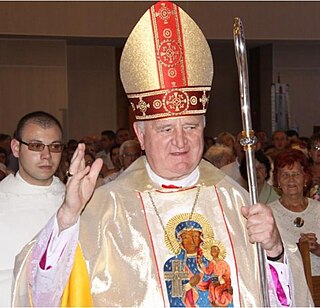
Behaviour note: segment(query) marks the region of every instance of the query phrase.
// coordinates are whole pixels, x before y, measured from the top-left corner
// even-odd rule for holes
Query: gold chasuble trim
[[[74,264],[71,273],[70,277],[63,294],[61,302],[61,307],[93,307],[93,302],[91,294],[91,286],[89,276],[83,255],[79,244],[77,245]]]

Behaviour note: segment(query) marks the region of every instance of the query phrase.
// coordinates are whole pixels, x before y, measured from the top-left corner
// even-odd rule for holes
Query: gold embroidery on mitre
[[[174,89],[165,94],[165,95],[163,99],[163,104],[166,111],[171,114],[182,113],[189,109],[189,98],[187,93],[183,91],[176,89]]]
[[[124,89],[130,101],[137,120],[144,120],[183,115],[189,115],[204,114],[206,110],[213,76],[213,63],[210,48],[201,30],[188,14],[172,2],[160,2],[152,6],[149,10],[145,12],[130,34],[124,47],[120,63],[120,74]],[[185,92],[188,87],[192,88],[187,93],[189,100],[187,105],[179,95],[175,99],[175,104],[163,102],[163,96],[171,89],[179,89]],[[161,95],[155,95],[157,91],[162,91]],[[135,99],[129,98],[132,94],[136,95]],[[177,98],[182,100],[177,105]],[[161,104],[154,101],[161,100]],[[202,89],[205,91],[202,96]]]
[[[157,99],[158,100],[153,101],[153,107],[156,109],[160,109],[162,106],[162,104],[161,100]]]
[[[172,30],[169,28],[167,28],[163,30],[163,36],[168,39],[172,37]]]
[[[180,64],[180,63],[182,59],[182,50],[181,46],[178,41],[173,40],[169,39],[161,42],[157,53],[159,61],[165,66],[170,67],[176,66],[176,65]]]
[[[143,116],[145,116],[148,109],[149,107],[150,109],[150,107],[149,103],[146,103],[141,97],[137,106],[137,109],[141,109],[140,110],[143,114]]]
[[[200,99],[201,104],[202,102],[203,108],[204,110],[209,100],[209,96],[206,96],[205,90],[204,92],[203,90],[203,94],[201,98]]]
[[[168,76],[171,78],[175,78],[177,74],[177,73],[176,69],[172,68],[171,67],[168,71]]]
[[[182,85],[187,85],[186,69],[184,61],[183,38],[180,28],[179,8],[175,5],[171,3],[161,3],[161,7],[157,9],[156,6],[151,7],[151,18],[154,31],[153,31],[155,46],[158,75],[161,88],[167,88],[169,80],[167,79],[179,78]],[[170,34],[161,30],[162,24],[167,25],[171,32]],[[176,66],[179,73],[174,74],[168,72],[168,69],[173,67]],[[159,16],[163,20],[159,22]],[[169,26],[169,19],[172,24]],[[172,6],[172,10],[168,7]],[[166,33],[166,36],[162,35]]]
[[[169,19],[170,19],[171,15],[174,15],[175,13],[175,12],[170,10],[170,9],[166,7],[165,3],[162,3],[161,6],[162,6],[159,11],[160,12],[156,12],[156,17],[161,19],[163,20],[165,24],[167,24]]]
[[[130,104],[134,112],[136,110],[135,107],[135,106],[133,102],[130,102]]]
[[[138,98],[145,99],[143,98],[148,97],[154,95],[164,95],[169,91],[166,89],[160,89],[162,90],[149,91],[142,93],[128,93],[127,95],[129,99]],[[201,86],[203,87],[182,87],[178,89],[178,90],[186,92],[190,92],[195,91],[199,92],[201,91],[205,93],[208,91],[210,91],[210,87],[206,86]]]
[[[174,88],[170,91],[166,90],[160,90],[134,94],[128,94],[129,99],[137,120],[149,120],[159,118],[184,115],[196,115],[205,113],[209,96],[206,94],[210,92],[210,87],[186,87],[184,88]],[[138,110],[140,110],[142,114],[137,114]]]
[[[181,244],[176,237],[176,228],[180,223],[188,221],[190,218],[190,213],[179,214],[174,216],[170,219],[166,225],[165,230],[165,243],[169,251],[177,256],[180,252],[181,248]],[[202,215],[197,213],[193,213],[192,216],[191,221],[197,222],[201,226],[202,230],[202,234],[201,239],[205,242],[209,242],[214,240],[214,234],[211,226],[207,219]]]
[[[198,101],[197,97],[196,96],[192,96],[190,99],[191,106],[192,105],[197,105]]]

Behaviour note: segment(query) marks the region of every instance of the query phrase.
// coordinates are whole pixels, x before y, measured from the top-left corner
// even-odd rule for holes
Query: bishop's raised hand
[[[85,162],[84,158],[85,152],[85,144],[80,143],[73,155],[68,172],[68,180],[66,186],[66,193],[64,201],[58,211],[57,216],[58,223],[60,232],[70,227],[76,223],[82,211],[91,197],[93,193],[99,173],[101,169],[103,162],[100,158],[96,159],[91,166],[85,166]]]

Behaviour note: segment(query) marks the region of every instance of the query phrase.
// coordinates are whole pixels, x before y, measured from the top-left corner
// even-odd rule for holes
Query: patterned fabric
[[[121,57],[120,68],[121,79],[137,120],[147,120],[166,117],[205,114],[207,108],[213,75],[213,63],[210,48],[202,32],[192,19],[180,8],[175,3],[164,1],[155,4],[143,15],[128,38]]]
[[[63,202],[65,191],[65,185],[56,177],[54,177],[51,185],[47,186],[42,186],[32,185],[24,181],[18,172],[16,175],[10,174],[5,179],[0,182],[0,242],[3,249],[0,259],[0,288],[1,292],[0,301],[0,306],[10,306],[12,280],[15,257],[21,250],[45,225],[49,219]]]
[[[212,247],[211,240],[219,240],[225,248],[225,253],[222,258],[230,266],[224,277],[225,283],[231,283],[233,293],[232,306],[261,306],[261,294],[257,280],[258,265],[255,246],[249,243],[244,219],[241,214],[240,206],[249,203],[247,193],[217,169],[209,163],[202,161],[199,168],[200,175],[195,187],[184,189],[165,189],[151,181],[146,169],[146,157],[141,157],[122,173],[117,180],[97,189],[92,199],[81,216],[80,240],[91,283],[91,291],[94,306],[99,307],[124,306],[157,307],[170,306],[170,290],[166,284],[174,278],[166,266],[169,259],[173,269],[180,264],[173,263],[175,255],[178,262],[183,260],[186,255],[185,269],[181,274],[184,280],[189,274],[207,271],[205,275],[195,278],[188,277],[184,287],[188,294],[184,300],[177,292],[180,301],[185,304],[193,302],[206,303],[216,294],[224,294],[227,300],[227,293],[232,290],[226,285],[222,293],[214,292],[209,278],[212,274],[212,282],[216,281],[214,270],[209,266],[210,254],[207,249]],[[180,222],[188,218],[195,199],[195,195],[200,185],[199,197],[192,220],[201,226],[201,240],[203,244],[194,256],[181,253],[187,246],[176,239],[175,231]],[[305,282],[301,277],[301,261],[296,252],[288,251],[285,244],[289,267],[288,274],[293,306],[312,306],[312,301]],[[27,288],[34,276],[34,271],[29,272],[28,252],[34,243],[31,243],[18,258],[16,273],[17,279],[13,306],[29,306]],[[71,270],[70,263],[72,249],[65,249],[59,262],[69,265],[60,270],[56,272],[63,277]],[[271,273],[267,270],[269,280],[269,290],[272,306],[280,306],[272,280]],[[150,192],[166,230],[166,237],[149,197]],[[61,297],[64,285],[52,289],[55,298]],[[38,259],[32,259],[31,264],[37,264],[43,254],[37,253]],[[51,232],[44,233],[48,242]],[[41,250],[45,251],[46,246],[43,242]],[[176,279],[177,291],[181,286]]]

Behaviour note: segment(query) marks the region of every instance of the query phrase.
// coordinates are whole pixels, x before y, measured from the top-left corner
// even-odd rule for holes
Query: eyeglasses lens
[[[62,152],[64,145],[59,143],[54,143],[47,145],[46,145],[42,143],[29,143],[28,145],[28,149],[32,151],[40,152],[44,150],[45,146],[48,146],[49,151],[53,153],[58,153]]]

